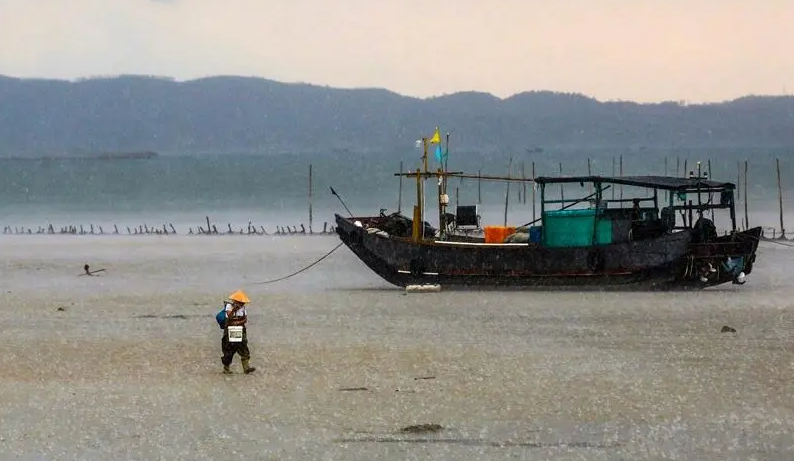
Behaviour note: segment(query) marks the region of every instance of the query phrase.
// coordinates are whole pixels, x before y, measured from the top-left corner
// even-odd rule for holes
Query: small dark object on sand
[[[437,378],[434,376],[422,376],[420,377],[415,377],[414,380],[432,380]]]
[[[721,333],[735,333],[736,331],[736,329],[729,326],[723,326],[721,330]]]
[[[368,391],[368,388],[364,387],[344,387],[339,389],[341,391]]]
[[[57,310],[57,311],[61,311],[62,312],[66,310],[66,308],[61,306],[62,307],[58,307]]]
[[[77,274],[83,276],[81,275],[93,276],[98,273],[106,270],[104,268],[92,271],[90,269],[88,264],[84,264],[84,273],[82,274]]]
[[[413,425],[402,428],[400,432],[409,433],[419,433],[438,432],[444,429],[440,424],[419,424],[417,425]]]

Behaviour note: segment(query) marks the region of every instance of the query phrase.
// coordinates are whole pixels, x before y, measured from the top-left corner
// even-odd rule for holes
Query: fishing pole
[[[344,202],[343,200],[331,186],[330,188],[332,195],[336,196],[342,205],[350,215],[350,217],[354,217],[352,213],[348,208]]]

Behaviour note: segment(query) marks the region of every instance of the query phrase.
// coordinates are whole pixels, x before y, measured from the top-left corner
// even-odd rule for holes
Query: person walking
[[[224,332],[221,343],[222,347],[222,356],[223,372],[230,375],[232,372],[230,368],[235,354],[239,355],[241,360],[243,371],[247,374],[254,372],[257,368],[250,366],[250,353],[248,345],[246,325],[247,319],[246,304],[250,303],[250,299],[241,289],[231,294],[224,303],[225,321]]]

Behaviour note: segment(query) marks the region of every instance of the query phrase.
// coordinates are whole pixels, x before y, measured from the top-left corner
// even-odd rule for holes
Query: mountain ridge
[[[0,155],[47,155],[55,153],[106,151],[228,152],[319,151],[342,148],[378,152],[404,148],[423,135],[429,136],[436,126],[454,133],[455,144],[474,150],[502,149],[521,152],[531,146],[566,148],[589,147],[621,148],[630,147],[692,148],[699,147],[794,147],[794,96],[744,95],[727,101],[688,104],[677,101],[641,102],[618,100],[601,101],[585,94],[530,90],[502,98],[486,92],[466,91],[423,98],[406,96],[384,88],[339,88],[307,83],[286,83],[259,77],[219,75],[181,81],[162,76],[128,75],[92,77],[70,80],[0,76]]]

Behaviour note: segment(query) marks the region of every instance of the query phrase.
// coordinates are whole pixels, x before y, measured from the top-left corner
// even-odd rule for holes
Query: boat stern
[[[690,253],[685,264],[684,279],[688,282],[703,288],[728,283],[743,285],[746,281],[746,276],[752,273],[762,232],[761,226],[715,238],[706,242],[692,244]]]

